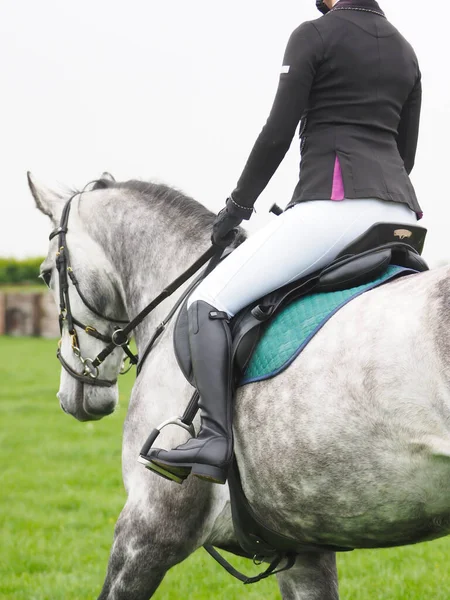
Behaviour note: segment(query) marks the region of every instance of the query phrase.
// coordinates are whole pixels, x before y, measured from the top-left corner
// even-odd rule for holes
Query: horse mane
[[[137,194],[147,202],[153,204],[157,203],[167,211],[174,209],[180,216],[189,219],[195,220],[198,225],[206,228],[211,227],[215,216],[213,212],[191,197],[178,190],[167,185],[140,180],[130,180],[122,182],[118,182],[111,179],[101,178],[95,182],[93,189],[117,189],[129,191]]]

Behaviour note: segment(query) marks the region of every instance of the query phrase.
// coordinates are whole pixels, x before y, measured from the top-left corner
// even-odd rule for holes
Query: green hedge
[[[44,285],[41,279],[38,278],[40,265],[44,259],[39,257],[37,258],[33,258],[21,260],[17,260],[12,258],[0,258],[0,285],[5,284],[37,284],[41,283]]]

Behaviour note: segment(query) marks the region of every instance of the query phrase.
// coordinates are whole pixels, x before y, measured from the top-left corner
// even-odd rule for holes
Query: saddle
[[[369,283],[384,273],[391,264],[416,272],[428,271],[428,266],[421,256],[427,232],[426,228],[392,223],[377,223],[346,247],[330,265],[306,277],[274,291],[241,310],[232,320],[230,324],[233,339],[232,354],[235,367],[234,382],[237,387],[268,322],[292,302],[311,293],[339,291]],[[179,311],[174,332],[174,348],[178,363],[187,380],[193,385],[192,367],[188,339],[187,299]]]
[[[428,230],[421,227],[390,223],[378,223],[344,249],[329,266],[305,278],[276,290],[239,312],[230,323],[233,339],[232,353],[235,367],[234,374],[234,386],[238,387],[247,366],[265,328],[271,319],[295,300],[311,293],[345,290],[372,282],[386,271],[391,264],[404,268],[399,275],[427,271],[428,267],[421,255]],[[236,458],[234,458],[228,480],[234,529],[240,547],[226,549],[238,555],[259,559],[271,562],[269,569],[259,577],[245,580],[248,584],[274,573],[275,566],[284,558],[291,567],[297,554],[305,552],[318,552],[329,551],[340,552],[351,551],[352,548],[308,544],[285,536],[267,527],[254,512],[243,491]],[[174,343],[177,360],[186,378],[193,384],[193,379],[188,340],[187,300],[177,318],[174,334]],[[245,581],[211,546],[205,546],[206,550],[233,575]]]

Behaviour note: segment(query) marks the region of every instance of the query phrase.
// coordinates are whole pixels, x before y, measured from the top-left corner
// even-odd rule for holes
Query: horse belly
[[[355,548],[374,548],[389,547],[413,544],[439,538],[450,534],[450,507],[443,509],[436,509],[424,502],[406,499],[402,502],[387,500],[381,495],[382,505],[366,504],[365,513],[359,513],[357,504],[353,516],[350,510],[346,517],[333,510],[317,511],[317,503],[305,506],[301,513],[293,512],[291,516],[292,524],[289,530],[284,529],[285,534],[295,538],[319,544],[334,545]],[[346,509],[352,508],[347,504]]]
[[[280,468],[272,464],[270,475],[266,469],[270,465],[261,463],[256,471],[243,469],[244,486],[249,500],[261,519],[274,529],[292,538],[310,543],[358,548],[373,548],[412,544],[441,537],[450,534],[450,460],[432,456],[417,456],[397,453],[393,456],[381,452],[359,453],[355,462],[347,452],[339,457],[327,452],[308,453],[308,464],[303,460]]]
[[[245,492],[262,519],[287,535],[310,542],[356,547],[375,547],[413,543],[450,534],[450,434],[448,430],[450,398],[449,387],[436,353],[435,337],[430,336],[426,287],[419,294],[413,279],[394,283],[358,298],[332,318],[290,367],[276,378],[241,388],[237,398],[235,426],[236,450]]]
[[[243,410],[238,409],[236,417],[236,449],[245,491],[260,516],[276,529],[292,537],[314,543],[354,547],[377,547],[410,544],[450,534],[450,438],[431,435],[440,427],[426,421],[430,417],[420,415],[418,432],[413,419],[404,414],[397,399],[397,417],[373,409],[362,396],[360,406],[339,400],[333,401],[332,393],[322,390],[316,402],[313,390],[300,409],[285,397],[290,387],[280,378],[272,383],[272,395],[284,409],[269,420],[269,428],[264,422],[273,405],[259,386],[260,394],[241,398]],[[326,398],[326,403],[320,404],[320,396]]]
[[[450,458],[434,455],[428,445],[420,444],[402,449],[394,443],[389,447],[368,448],[363,445],[357,450],[343,449],[339,452],[324,443],[314,453],[304,447],[297,459],[280,471],[274,464],[267,482],[264,477],[264,467],[259,466],[257,479],[247,473],[252,482],[249,487],[248,496],[260,517],[277,530],[291,537],[313,543],[358,548],[372,548],[411,544],[441,537],[450,534]]]

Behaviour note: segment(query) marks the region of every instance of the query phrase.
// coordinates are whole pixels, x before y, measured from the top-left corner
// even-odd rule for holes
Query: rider
[[[188,304],[190,350],[195,381],[200,395],[201,428],[197,437],[171,451],[152,449],[145,458],[164,470],[169,478],[172,473],[184,479],[189,473],[214,482],[225,483],[233,452],[232,433],[232,403],[229,319],[245,306],[272,291],[327,265],[350,243],[378,221],[414,224],[422,214],[409,175],[413,167],[417,145],[421,104],[421,77],[416,56],[411,46],[388,20],[375,0],[316,0],[317,7],[325,16],[301,25],[291,35],[285,54],[278,89],[270,115],[254,146],[237,186],[214,222],[213,241],[226,246],[233,229],[252,215],[254,203],[269,182],[287,151],[300,121],[301,155],[300,179],[287,210],[233,251],[194,291]]]

